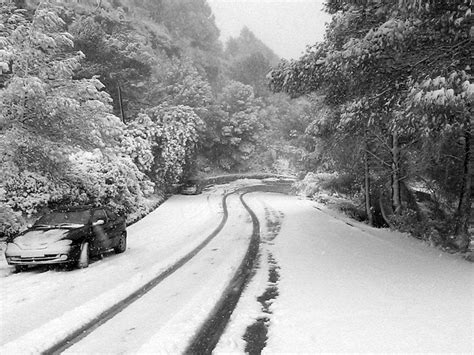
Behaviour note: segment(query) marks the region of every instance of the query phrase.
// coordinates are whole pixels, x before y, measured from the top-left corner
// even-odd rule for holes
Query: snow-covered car
[[[181,186],[180,193],[184,195],[196,195],[202,193],[202,188],[200,182],[197,180],[188,180]]]
[[[113,249],[117,254],[126,251],[127,239],[125,217],[116,214],[106,207],[82,207],[64,207],[53,211],[40,217],[34,224],[24,232],[8,241],[5,254],[8,264],[14,266],[19,271],[24,270],[28,265],[49,264],[67,264],[81,268],[87,267],[91,256],[97,256],[108,250]]]

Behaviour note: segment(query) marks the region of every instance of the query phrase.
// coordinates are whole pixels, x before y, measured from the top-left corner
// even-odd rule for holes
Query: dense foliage
[[[62,9],[47,3],[41,3],[32,14],[23,9],[16,9],[13,5],[2,7],[2,35],[0,39],[2,46],[1,55],[3,87],[0,94],[1,117],[1,129],[2,193],[0,197],[7,211],[21,211],[26,216],[34,215],[45,207],[52,207],[57,204],[109,203],[129,213],[143,207],[143,198],[153,191],[153,184],[138,170],[129,157],[121,155],[120,140],[125,128],[119,118],[112,114],[111,97],[103,90],[104,86],[96,77],[86,78],[75,78],[75,74],[81,67],[84,56],[82,52],[74,50],[72,36],[66,31],[66,24],[59,15]]]
[[[15,233],[24,223],[23,219],[59,204],[107,204],[134,216],[146,211],[148,205],[145,200],[151,193],[163,191],[166,185],[178,181],[197,144],[199,130],[204,127],[197,113],[211,101],[210,85],[201,79],[196,69],[181,70],[187,65],[185,61],[167,56],[171,35],[167,29],[150,21],[147,25],[133,20],[133,16],[126,16],[124,8],[105,2],[96,9],[97,3],[85,1],[63,8],[59,2],[40,1],[27,4],[25,8],[17,8],[13,2],[3,2],[0,11],[0,90],[1,186],[0,190],[2,234]],[[159,64],[160,57],[167,59]],[[172,77],[179,72],[180,78]],[[144,91],[150,95],[143,97]]]
[[[397,224],[414,211],[417,223],[426,223],[425,216],[410,200],[408,186],[417,186],[432,194],[437,211],[436,220],[443,211],[452,217],[445,219],[444,229],[429,225],[421,237],[430,238],[442,232],[444,236],[441,242],[466,248],[469,242],[468,225],[472,184],[472,124],[471,120],[474,86],[471,82],[471,52],[469,47],[472,17],[469,0],[431,1],[404,0],[396,2],[383,0],[345,1],[328,0],[326,6],[333,19],[327,30],[325,41],[312,47],[298,61],[282,62],[272,73],[272,89],[296,96],[312,92],[320,92],[331,109],[331,113],[311,125],[311,135],[323,142],[322,159],[330,168],[345,174],[354,174],[365,193],[366,211],[370,217],[375,206],[381,205],[386,218]],[[390,203],[382,202],[387,195]]]
[[[278,64],[278,57],[245,26],[239,36],[235,38],[231,37],[227,42],[225,50],[225,55],[228,61],[228,75],[231,79],[253,86],[256,96],[263,97],[269,96],[270,92],[268,86],[266,77],[272,66]]]
[[[222,46],[211,9],[205,0],[148,0],[10,1],[0,3],[0,236],[15,234],[42,211],[60,204],[108,204],[134,217],[147,212],[152,202],[176,184],[198,174],[256,170],[282,173],[311,172],[301,184],[312,194],[314,185],[342,192],[364,201],[365,213],[351,212],[376,224],[380,217],[392,226],[437,243],[464,248],[470,243],[468,226],[473,196],[473,123],[471,106],[474,96],[472,80],[470,42],[472,17],[469,0],[326,0],[326,9],[333,17],[323,42],[310,47],[299,60],[278,62],[278,57],[247,28]]]
[[[16,232],[43,211],[61,204],[108,204],[132,216],[130,220],[147,211],[153,201],[173,186],[204,170],[212,172],[280,169],[281,161],[292,155],[293,126],[299,121],[299,105],[280,95],[274,98],[266,87],[266,77],[271,65],[277,63],[278,57],[247,28],[224,46],[218,40],[219,33],[210,8],[205,0],[142,1],[128,0],[94,0],[66,1],[40,0],[0,2],[0,151],[1,165],[0,188],[0,237]],[[267,148],[272,142],[273,146],[268,160]]]

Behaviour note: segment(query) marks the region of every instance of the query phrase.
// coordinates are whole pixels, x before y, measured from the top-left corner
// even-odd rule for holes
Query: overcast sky
[[[230,36],[237,37],[243,26],[247,26],[252,32],[278,55],[286,59],[299,58],[304,51],[307,45],[311,45],[323,39],[325,28],[325,23],[330,21],[330,16],[322,11],[324,0],[208,0],[216,19],[216,23],[221,32],[221,39],[224,43]]]

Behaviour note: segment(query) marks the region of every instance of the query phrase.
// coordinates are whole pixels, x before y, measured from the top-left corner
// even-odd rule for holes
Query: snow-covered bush
[[[178,182],[185,172],[187,166],[193,158],[199,139],[199,133],[204,128],[204,123],[191,107],[181,105],[175,106],[164,104],[140,113],[136,119],[127,125],[125,137],[122,139],[123,153],[130,156],[141,172],[145,173],[154,181],[160,185],[164,185]]]
[[[92,153],[88,152],[80,152],[72,155],[70,159],[72,164],[70,172],[69,179],[74,185],[79,187],[79,196],[75,196],[75,200],[70,202],[81,202],[94,205],[107,204],[113,208],[128,214],[144,207],[144,198],[153,193],[154,185],[137,167],[128,156],[103,155],[99,150]]]
[[[335,173],[317,173],[309,172],[304,178],[303,180],[299,181],[295,184],[296,189],[302,194],[307,197],[312,197],[316,194],[322,190],[322,185],[327,183],[329,181],[336,178],[339,175]]]
[[[122,150],[124,154],[128,155],[142,172],[149,174],[151,173],[154,161],[153,149],[154,145],[155,137],[157,133],[157,127],[148,115],[140,113],[137,118],[128,124],[126,128],[124,137],[122,139]]]
[[[204,123],[195,113],[191,107],[180,105],[176,106],[163,105],[147,110],[146,113],[154,123],[152,152],[154,157],[153,168],[153,180],[160,184],[168,184],[178,182],[185,172],[185,167],[193,157],[199,140],[199,132],[203,129]]]
[[[25,222],[21,215],[21,212],[16,212],[8,205],[2,201],[0,201],[0,238],[8,237],[15,234],[19,232],[22,227],[25,223]]]
[[[28,217],[38,213],[39,210],[50,202],[61,198],[63,194],[71,192],[67,187],[61,186],[54,182],[52,178],[35,172],[28,171],[24,171],[18,174],[11,174],[4,183],[5,194],[4,199],[5,204],[15,211],[20,211]]]
[[[316,173],[310,172],[305,176],[303,180],[297,183],[297,189],[303,194],[308,197],[311,197],[315,194],[323,191],[328,194],[335,195],[341,194],[355,196],[358,192],[354,190],[355,182],[355,177],[351,175],[334,173]]]
[[[51,208],[60,205],[77,205],[86,204],[97,205],[106,204],[118,211],[135,215],[143,215],[149,207],[144,199],[154,193],[154,185],[144,173],[140,172],[136,165],[131,161],[130,157],[112,155],[106,156],[98,150],[92,152],[80,151],[71,155],[69,163],[62,176],[43,175],[37,172],[25,171],[18,173],[11,173],[5,179],[0,200],[2,216],[2,233],[17,232],[24,223],[20,216],[30,217],[36,215],[46,207]]]

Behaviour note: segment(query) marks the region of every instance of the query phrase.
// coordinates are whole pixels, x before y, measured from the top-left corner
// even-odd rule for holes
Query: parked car
[[[29,228],[24,232],[8,241],[5,253],[6,259],[9,265],[13,265],[19,271],[24,270],[28,265],[49,264],[67,264],[83,268],[88,267],[90,257],[99,255],[108,250],[113,249],[117,254],[126,251],[127,239],[125,217],[116,214],[107,208],[82,206],[80,207],[63,207],[42,216]]]
[[[188,180],[181,186],[180,193],[184,195],[196,195],[202,193],[202,187],[200,181],[196,179],[192,179]]]

